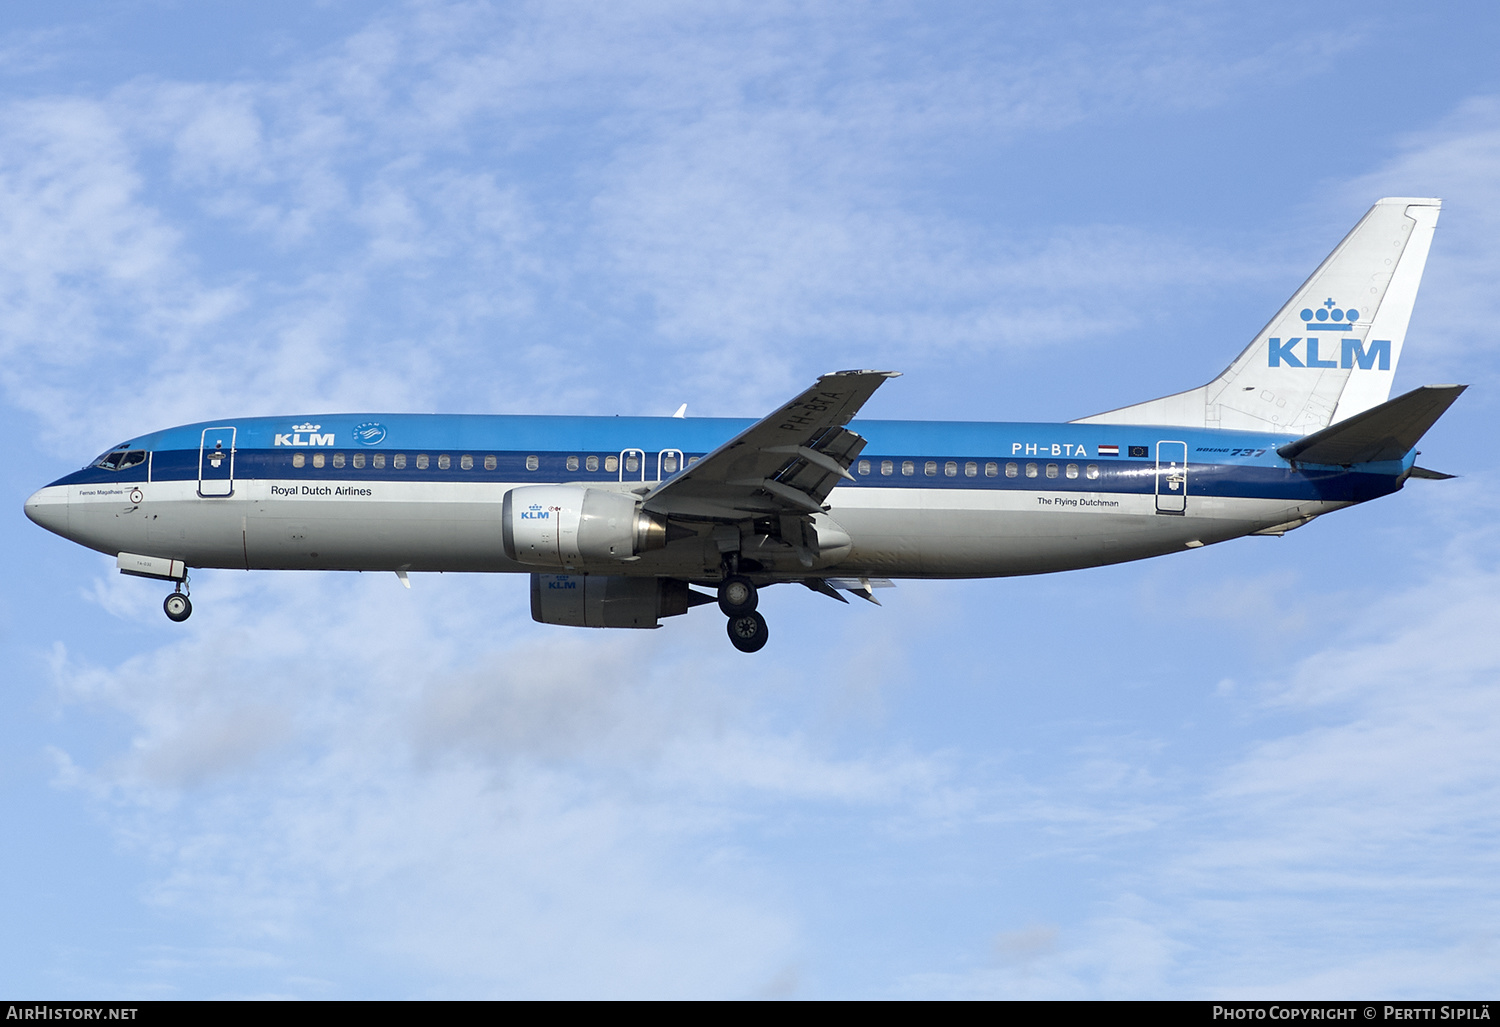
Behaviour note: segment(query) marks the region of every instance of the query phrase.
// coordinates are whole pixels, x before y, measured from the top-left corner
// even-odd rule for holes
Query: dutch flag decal
[[[1106,456],[1119,456],[1119,445],[1099,445],[1097,448],[1097,455],[1101,457]]]

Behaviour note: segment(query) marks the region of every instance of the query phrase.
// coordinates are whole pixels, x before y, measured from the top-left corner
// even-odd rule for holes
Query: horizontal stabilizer
[[[1435,480],[1450,480],[1456,477],[1455,475],[1440,472],[1418,466],[1413,466],[1408,473],[1408,477]]]
[[[1278,448],[1278,453],[1285,458],[1301,462],[1345,466],[1360,463],[1402,459],[1467,387],[1463,385],[1432,385],[1419,388]]]

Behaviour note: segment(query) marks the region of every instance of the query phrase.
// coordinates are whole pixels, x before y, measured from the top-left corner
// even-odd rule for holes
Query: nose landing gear
[[[191,616],[192,606],[188,593],[183,591],[183,582],[179,582],[174,591],[166,597],[163,606],[166,615],[171,621],[179,623],[185,621]]]

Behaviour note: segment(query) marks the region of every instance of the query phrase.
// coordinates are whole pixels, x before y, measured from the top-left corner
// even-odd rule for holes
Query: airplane
[[[190,617],[189,568],[298,569],[394,572],[407,588],[412,571],[529,573],[532,617],[545,624],[644,629],[717,600],[732,645],[747,653],[765,646],[769,628],[757,607],[760,588],[792,581],[843,603],[847,593],[872,601],[897,579],[999,577],[1094,567],[1190,550],[1244,536],[1279,536],[1324,514],[1395,492],[1410,478],[1452,478],[1415,465],[1415,444],[1467,387],[1431,384],[1388,399],[1440,209],[1437,198],[1380,199],[1223,373],[1199,388],[1059,424],[854,420],[858,411],[895,371],[832,372],[759,421],[717,418],[657,417],[373,414],[223,418],[133,437],[33,494],[24,504],[28,518],[60,536],[114,557],[120,572],[174,583],[163,608],[173,622]]]

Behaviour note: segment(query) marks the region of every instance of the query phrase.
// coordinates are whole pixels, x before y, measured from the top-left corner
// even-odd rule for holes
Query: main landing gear
[[[166,597],[163,605],[166,616],[171,620],[179,623],[185,621],[191,616],[192,606],[188,593],[182,590],[186,581],[177,583],[176,589]]]
[[[758,604],[758,589],[751,580],[737,573],[731,573],[721,583],[718,590],[718,600],[721,610],[728,618],[726,628],[731,643],[741,652],[752,653],[764,647],[768,638],[768,627],[764,618],[756,609]]]

